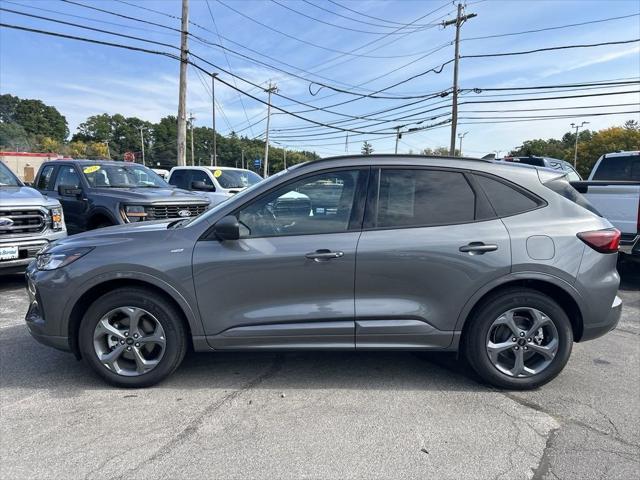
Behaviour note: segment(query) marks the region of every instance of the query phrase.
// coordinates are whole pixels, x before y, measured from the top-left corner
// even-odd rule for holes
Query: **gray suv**
[[[31,333],[40,342],[75,353],[107,381],[119,386],[144,387],[164,379],[179,366],[188,347],[198,351],[257,350],[415,350],[460,351],[484,380],[501,388],[524,389],[540,386],[558,375],[569,359],[573,342],[593,339],[615,328],[621,313],[616,262],[620,234],[569,185],[565,173],[469,159],[381,156],[329,158],[296,166],[247,189],[195,219],[164,220],[112,227],[67,238],[42,252],[27,270],[30,304],[25,320]],[[292,198],[303,199],[299,207]]]

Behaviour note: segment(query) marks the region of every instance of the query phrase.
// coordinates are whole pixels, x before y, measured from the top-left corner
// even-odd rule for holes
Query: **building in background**
[[[53,153],[11,152],[7,151],[0,151],[0,161],[4,162],[23,182],[32,183],[41,164],[45,161],[66,158],[61,155]]]

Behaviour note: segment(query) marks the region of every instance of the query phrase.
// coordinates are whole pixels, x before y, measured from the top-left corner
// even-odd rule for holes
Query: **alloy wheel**
[[[93,341],[94,349],[98,359],[105,367],[117,374],[124,376],[138,376],[147,373],[155,368],[163,358],[166,347],[166,336],[162,326],[155,316],[146,310],[137,307],[123,306],[110,311],[99,320],[94,330]]]
[[[519,378],[528,377],[538,374],[544,370],[551,364],[557,353],[559,345],[558,332],[551,318],[541,311],[530,307],[520,307],[506,311],[493,321],[487,334],[486,343],[486,352],[492,364],[501,372],[509,376]]]

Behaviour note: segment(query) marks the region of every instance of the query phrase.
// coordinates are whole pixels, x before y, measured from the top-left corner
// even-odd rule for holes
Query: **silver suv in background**
[[[262,177],[254,172],[249,170],[229,167],[181,166],[172,168],[167,179],[168,183],[182,189],[200,192],[210,200],[212,206],[220,203],[228,199],[246,188],[262,181]]]
[[[38,251],[53,241],[65,237],[67,234],[61,205],[58,201],[41,194],[35,189],[25,186],[4,163],[0,161],[0,274],[22,270],[34,259]]]
[[[484,380],[499,387],[522,389],[538,387],[557,376],[568,361],[574,342],[598,337],[616,327],[622,309],[616,263],[620,233],[568,184],[565,173],[480,160],[378,155],[325,159],[295,166],[247,189],[196,218],[125,225],[73,236],[42,252],[27,273],[31,303],[25,319],[31,334],[43,343],[76,353],[107,381],[120,386],[139,387],[152,385],[171,374],[179,365],[189,345],[198,351],[257,350],[409,350],[460,351]],[[292,192],[298,200],[288,204]]]

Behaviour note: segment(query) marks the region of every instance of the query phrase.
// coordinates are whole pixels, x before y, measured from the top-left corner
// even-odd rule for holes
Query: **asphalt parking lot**
[[[0,479],[39,478],[398,478],[579,478],[640,478],[640,272],[624,270],[621,294],[625,304],[619,328],[602,338],[576,346],[564,372],[554,382],[532,393],[498,391],[480,384],[452,355],[395,353],[191,354],[169,380],[154,388],[142,390],[120,390],[107,386],[72,356],[37,344],[28,334],[22,320],[28,303],[21,276],[0,276]]]

